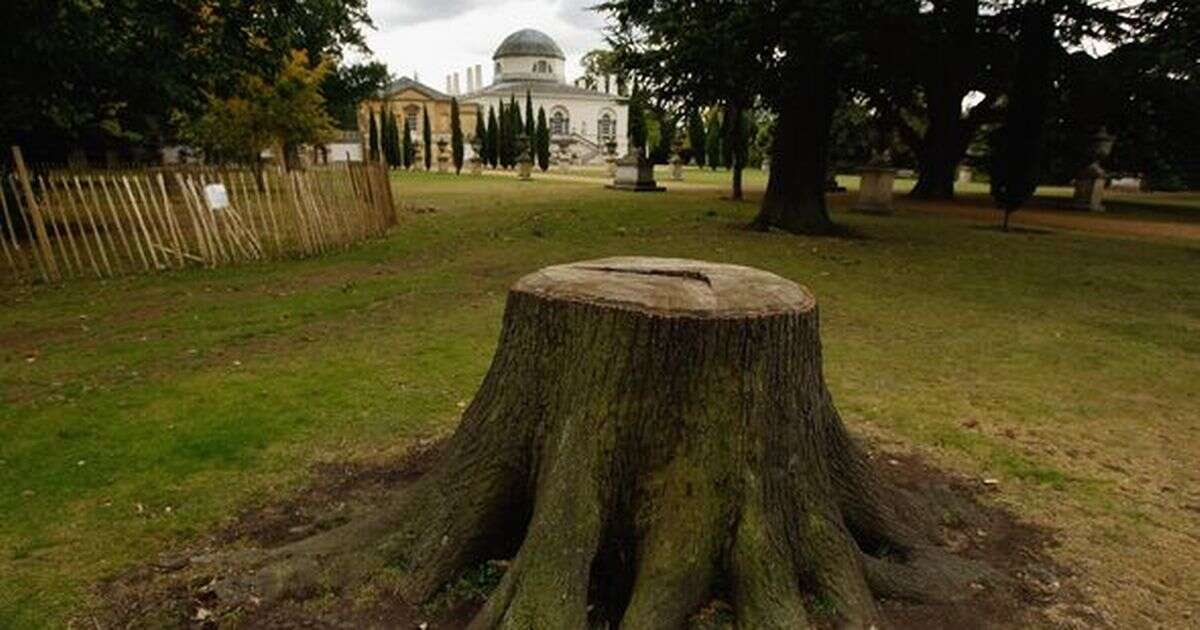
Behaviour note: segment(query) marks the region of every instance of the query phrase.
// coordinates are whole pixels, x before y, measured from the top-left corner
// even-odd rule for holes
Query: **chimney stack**
[[[475,71],[476,79],[475,77],[476,85],[477,89],[483,89],[482,71],[482,67],[480,63],[475,66]]]
[[[453,94],[457,96],[460,92],[460,88],[459,73],[456,71],[453,75]]]
[[[474,86],[473,75],[469,66],[466,71],[466,83],[467,93],[470,93],[474,91]]]
[[[445,90],[448,94],[451,93],[451,88],[452,84],[451,81],[451,77],[448,73],[445,78],[445,83],[446,85]]]

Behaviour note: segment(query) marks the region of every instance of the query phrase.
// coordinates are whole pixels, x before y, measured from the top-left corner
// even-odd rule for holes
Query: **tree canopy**
[[[230,161],[250,164],[257,163],[260,153],[265,149],[275,147],[291,164],[299,144],[324,141],[333,129],[332,120],[325,108],[325,101],[318,88],[329,72],[331,66],[327,61],[310,68],[307,55],[301,51],[294,51],[276,75],[269,81],[255,75],[244,75],[237,93],[225,99],[210,97],[203,113],[182,123],[182,137],[194,146],[201,148],[212,162]]]
[[[1200,131],[1186,121],[1200,115],[1196,76],[1200,63],[1200,5],[1190,0],[1149,0],[1139,3],[1099,3],[1088,0],[801,0],[785,3],[767,1],[611,0],[599,6],[614,22],[607,36],[614,53],[594,58],[608,72],[633,73],[642,89],[681,114],[718,106],[740,121],[740,110],[753,111],[752,121],[765,117],[772,169],[756,226],[817,233],[834,231],[824,203],[824,180],[834,166],[852,166],[882,154],[919,169],[916,196],[952,196],[958,167],[967,155],[983,156],[1017,96],[1021,24],[1031,11],[1048,10],[1053,28],[1049,73],[1041,78],[1051,97],[1044,109],[1046,151],[1037,178],[1067,180],[1079,168],[1087,137],[1104,124],[1118,136],[1113,166],[1182,186],[1196,183],[1194,150]],[[688,140],[698,161],[711,162],[714,153],[697,151],[697,140],[712,146],[691,117]],[[1099,42],[1112,51],[1102,56],[1087,52]],[[759,149],[751,143],[746,160]],[[719,161],[732,162],[728,149]]]
[[[246,75],[269,81],[280,72],[294,51],[304,51],[313,66],[328,60],[334,69],[326,75],[326,112],[337,122],[349,122],[348,105],[382,75],[377,63],[359,69],[341,63],[347,50],[367,51],[362,30],[371,26],[366,0],[298,0],[282,3],[271,0],[208,0],[204,2],[146,2],[142,0],[8,0],[1,9],[5,44],[0,60],[6,71],[0,74],[0,136],[24,146],[31,159],[58,160],[75,147],[97,152],[108,149],[126,151],[131,158],[176,137],[177,122],[206,113],[214,99],[232,98],[244,89]]]

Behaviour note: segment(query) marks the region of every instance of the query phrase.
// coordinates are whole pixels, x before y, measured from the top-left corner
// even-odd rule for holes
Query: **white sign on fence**
[[[229,201],[227,191],[223,184],[215,183],[204,186],[204,192],[207,205],[211,212],[229,208]]]

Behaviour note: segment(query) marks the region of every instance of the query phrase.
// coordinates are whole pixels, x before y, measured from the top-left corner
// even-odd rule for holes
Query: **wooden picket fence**
[[[71,278],[93,277],[102,278],[195,266],[213,267],[253,261],[315,255],[344,248],[386,232],[397,220],[386,171],[379,164],[353,163],[288,172],[272,169],[259,174],[241,170],[128,171],[75,173],[63,171],[31,176],[14,150],[16,171],[4,177],[6,190],[0,196],[0,248],[5,266],[2,276],[21,281],[59,282]],[[212,207],[204,188],[214,184],[223,185],[229,203]]]

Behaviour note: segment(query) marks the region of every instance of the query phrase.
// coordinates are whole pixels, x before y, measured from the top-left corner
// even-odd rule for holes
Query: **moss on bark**
[[[487,559],[512,557],[510,568],[472,624],[473,628],[584,628],[598,616],[620,628],[677,628],[714,596],[729,599],[743,628],[799,628],[819,620],[863,628],[882,624],[876,597],[930,598],[960,591],[983,575],[976,567],[935,554],[925,526],[900,518],[899,494],[881,485],[863,454],[847,434],[823,381],[816,301],[802,288],[777,276],[747,268],[670,259],[621,258],[549,268],[521,280],[509,295],[500,342],[492,365],[441,460],[429,474],[370,518],[255,558],[246,572],[233,576],[263,596],[302,595],[313,580],[355,580],[388,563],[405,570],[404,595],[413,602],[426,600],[463,571]]]

